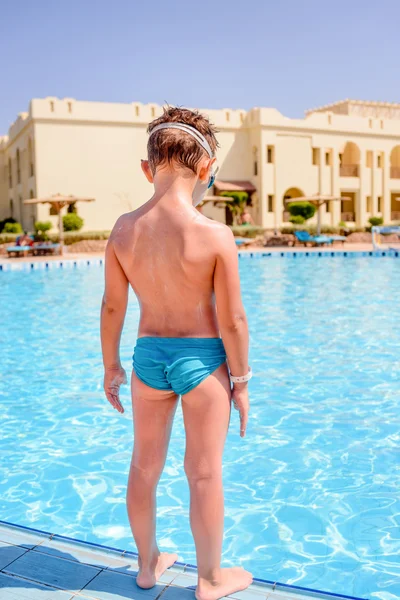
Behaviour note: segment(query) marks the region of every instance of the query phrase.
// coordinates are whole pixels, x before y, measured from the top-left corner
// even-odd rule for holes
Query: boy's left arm
[[[119,350],[121,337],[128,301],[129,283],[115,253],[112,237],[107,244],[105,259],[105,289],[101,309],[101,341],[104,367],[105,371],[104,380],[104,389],[107,398],[114,408],[123,414],[124,410],[119,399],[119,389],[121,384],[127,383],[126,374],[120,362]]]

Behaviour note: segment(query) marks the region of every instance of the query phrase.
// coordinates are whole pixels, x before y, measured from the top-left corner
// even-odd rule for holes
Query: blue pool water
[[[399,460],[400,438],[400,260],[388,258],[311,258],[299,260],[274,258],[244,259],[240,263],[243,295],[250,322],[251,360],[255,376],[250,383],[252,407],[248,436],[242,441],[234,411],[225,452],[226,525],[224,564],[240,563],[261,578],[339,593],[388,600],[400,597],[400,469]],[[27,272],[0,273],[0,392],[1,414],[0,519],[95,542],[134,550],[125,508],[125,490],[133,439],[129,390],[125,388],[121,397],[127,411],[121,416],[112,409],[103,396],[98,326],[103,274],[101,266]],[[188,490],[183,470],[184,434],[181,414],[178,410],[166,469],[158,491],[158,532],[162,549],[177,549],[182,561],[196,562],[188,521]],[[129,371],[138,320],[138,306],[132,296],[122,344],[123,363]]]

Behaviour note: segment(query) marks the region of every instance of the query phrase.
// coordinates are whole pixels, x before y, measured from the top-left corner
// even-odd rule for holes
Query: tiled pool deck
[[[193,600],[197,576],[195,567],[178,562],[162,576],[155,587],[150,590],[142,590],[136,585],[137,557],[135,553],[74,540],[61,536],[0,521],[0,600],[70,600],[75,599],[114,600]],[[256,580],[248,590],[235,594],[229,598],[240,600],[314,600],[355,599],[351,596],[325,593],[321,591],[291,586],[272,581]]]

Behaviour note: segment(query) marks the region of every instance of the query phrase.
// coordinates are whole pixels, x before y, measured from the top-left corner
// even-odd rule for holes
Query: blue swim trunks
[[[161,390],[172,390],[177,394],[182,395],[188,393],[226,361],[226,354],[221,338],[195,338],[142,336],[138,338],[134,349],[133,360],[133,368],[138,378],[150,387]]]

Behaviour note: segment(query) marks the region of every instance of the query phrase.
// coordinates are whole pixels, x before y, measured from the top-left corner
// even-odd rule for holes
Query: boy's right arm
[[[248,361],[249,339],[247,317],[242,303],[240,285],[238,257],[238,252],[232,231],[228,227],[224,226],[219,233],[216,263],[214,274],[214,285],[218,322],[221,335],[227,356],[231,376],[241,376],[248,374]],[[240,433],[243,438],[246,430],[249,406],[248,393],[248,382],[239,384],[233,384],[232,397],[235,407],[240,411],[241,426]]]

